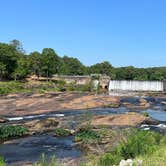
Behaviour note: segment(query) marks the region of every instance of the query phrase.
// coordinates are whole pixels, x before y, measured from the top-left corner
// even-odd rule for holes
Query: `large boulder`
[[[142,98],[138,101],[141,103],[138,105],[144,108],[146,108],[150,107],[150,103],[145,99]]]
[[[59,122],[57,119],[58,118],[46,118],[48,119],[37,120],[33,120],[29,122],[26,122],[25,125],[26,126],[28,127],[29,131],[33,133],[35,132],[39,132],[39,133],[53,130],[58,126]]]

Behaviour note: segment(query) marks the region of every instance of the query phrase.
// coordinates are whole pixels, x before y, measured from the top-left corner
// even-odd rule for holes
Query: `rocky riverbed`
[[[166,97],[124,97],[115,97],[99,95],[71,93],[53,93],[49,94],[17,94],[0,97],[0,123],[4,125],[21,125],[25,126],[29,129],[27,137],[6,141],[0,145],[0,154],[4,156],[8,165],[27,165],[39,160],[42,153],[45,153],[47,157],[54,155],[61,161],[68,165],[76,164],[84,154],[84,150],[81,150],[73,140],[73,136],[79,129],[83,125],[88,121],[91,126],[96,129],[100,126],[106,126],[114,130],[131,127],[141,128],[143,130],[149,130],[151,129],[162,133],[166,133]],[[57,137],[54,132],[56,128],[64,128],[70,131],[71,135],[66,137]],[[149,113],[147,115],[143,112]]]

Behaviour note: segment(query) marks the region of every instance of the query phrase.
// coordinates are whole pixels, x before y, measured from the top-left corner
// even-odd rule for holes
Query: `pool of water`
[[[155,110],[149,109],[145,112],[148,112],[149,116],[152,118],[162,122],[166,122],[166,111],[159,110]]]
[[[55,137],[51,135],[48,135],[44,134],[46,135],[27,136],[29,137],[17,139],[5,144],[1,144],[0,147],[0,153],[5,159],[8,165],[20,165],[16,162],[32,163],[40,160],[41,154],[44,153],[47,157],[55,155],[57,159],[74,158],[80,157],[82,153],[81,152],[75,145],[73,142],[73,138],[72,136],[64,137]]]

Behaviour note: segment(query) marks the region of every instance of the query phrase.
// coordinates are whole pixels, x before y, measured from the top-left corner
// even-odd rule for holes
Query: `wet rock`
[[[166,105],[166,101],[161,101],[162,106],[163,105]]]
[[[137,126],[141,124],[150,118],[148,118],[140,114],[134,112],[130,112],[130,113],[118,115],[112,115],[100,116],[96,116],[92,119],[91,124],[91,125],[96,126],[104,125],[109,126]]]
[[[128,108],[132,108],[130,109],[135,108],[139,109],[146,108],[150,107],[150,103],[146,102],[140,102],[139,104],[135,104],[127,102],[123,102],[125,103],[122,103],[122,105]]]
[[[142,123],[142,124],[153,125],[158,125],[160,122],[154,119],[150,118],[146,118]]]
[[[8,122],[8,120],[2,117],[0,117],[0,123],[4,123]]]
[[[144,108],[146,108],[150,107],[150,103],[145,99],[142,98],[138,101],[141,103],[138,105]]]
[[[102,106],[105,108],[118,108],[120,105],[120,103],[111,103],[107,105]]]
[[[30,134],[34,134],[36,132],[44,132],[53,130],[58,126],[59,122],[57,119],[58,118],[46,118],[48,119],[37,120],[33,120],[29,122],[26,122],[25,125],[26,126],[28,127],[30,132],[32,133]]]

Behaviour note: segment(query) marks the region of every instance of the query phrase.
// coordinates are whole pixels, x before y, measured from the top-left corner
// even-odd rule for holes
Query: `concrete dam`
[[[126,80],[110,80],[109,83],[109,91],[119,91],[117,90],[126,91],[166,91],[166,81],[142,81]]]

